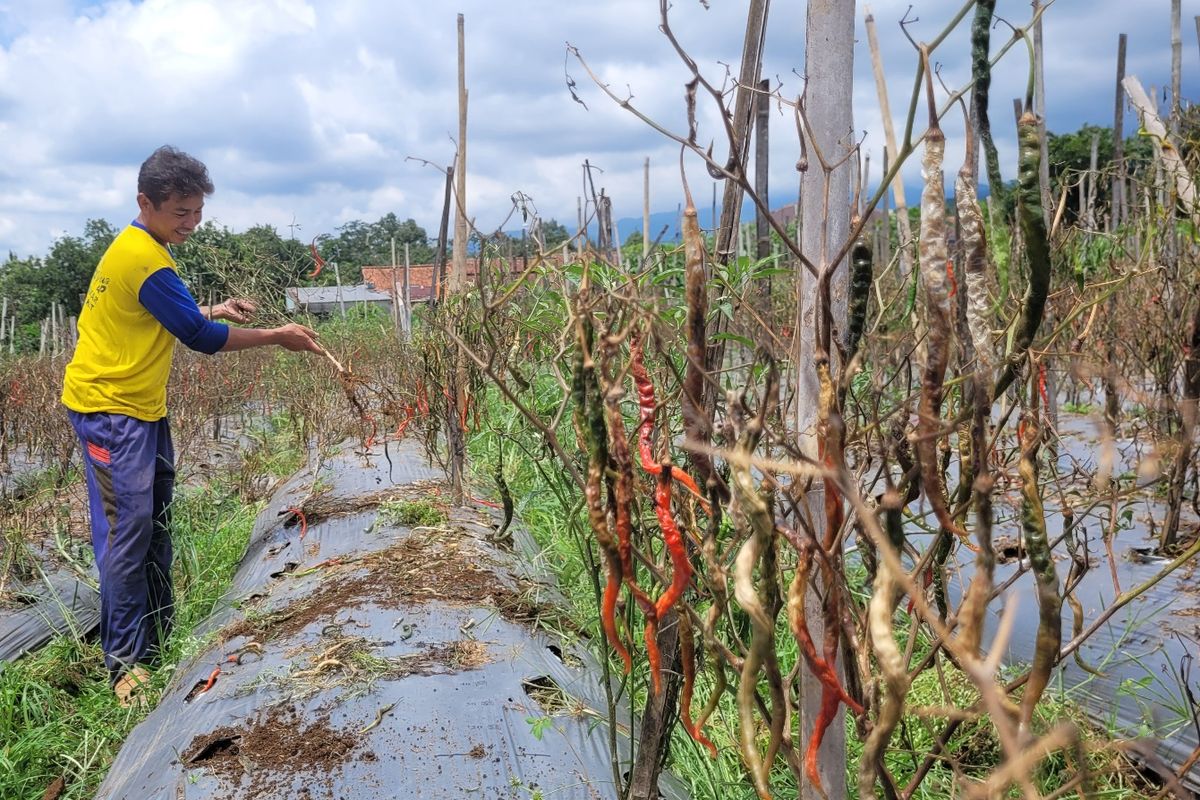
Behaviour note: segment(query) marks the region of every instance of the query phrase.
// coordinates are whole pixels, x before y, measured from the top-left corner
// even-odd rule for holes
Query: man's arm
[[[251,321],[257,309],[255,303],[249,300],[240,298],[232,298],[214,306],[199,306],[201,315],[210,320],[224,320],[239,323],[246,323]]]
[[[294,352],[305,351],[319,353],[323,351],[316,341],[317,334],[312,330],[304,326],[293,323],[272,329],[229,328],[228,338],[220,351],[230,352],[262,346],[277,345]]]
[[[322,348],[315,342],[316,332],[303,326],[291,324],[272,329],[248,329],[234,328],[206,319],[192,296],[173,269],[164,267],[147,278],[139,292],[139,301],[167,330],[189,348],[211,355],[219,351],[226,352],[276,344],[292,351],[307,351],[320,353]]]

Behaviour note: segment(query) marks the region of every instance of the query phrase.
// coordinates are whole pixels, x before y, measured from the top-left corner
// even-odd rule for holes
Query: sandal
[[[144,707],[149,703],[144,691],[150,687],[150,673],[142,667],[136,665],[121,676],[114,686],[114,692],[121,708]]]

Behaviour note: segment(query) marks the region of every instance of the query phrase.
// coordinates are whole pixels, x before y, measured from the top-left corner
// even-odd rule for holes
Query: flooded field
[[[1157,755],[1177,769],[1200,744],[1200,705],[1200,668],[1194,663],[1200,650],[1200,566],[1195,557],[1151,586],[1101,624],[1078,650],[1079,659],[1067,657],[1051,686],[1081,704],[1097,725],[1129,737],[1154,739]],[[1075,536],[1090,565],[1073,591],[1082,611],[1082,630],[1087,631],[1117,597],[1153,581],[1169,566],[1171,560],[1153,554],[1158,544],[1156,531],[1167,510],[1151,489],[1112,501],[1083,481],[1096,473],[1106,455],[1096,420],[1080,415],[1064,415],[1061,421],[1058,459],[1062,494],[1051,481],[1045,497],[1048,530],[1052,541],[1062,537],[1064,497],[1073,510]],[[1026,570],[1006,589],[1004,602],[994,602],[989,611],[985,643],[995,634],[1002,611],[1015,601],[1017,620],[1006,649],[1006,664],[1027,665],[1032,658],[1039,621],[1034,575]],[[1020,497],[1012,486],[996,501],[997,587],[1005,584],[1025,566],[1018,546]],[[1118,439],[1112,443],[1112,476],[1128,480],[1150,455],[1132,441]],[[949,592],[959,598],[973,571],[973,555],[961,548],[957,565],[952,565]],[[1063,541],[1053,549],[1060,585],[1066,583],[1072,560]],[[1073,608],[1064,601],[1062,613],[1064,647],[1076,636]],[[1184,537],[1194,536],[1200,522],[1193,516],[1184,515]],[[1192,788],[1200,787],[1200,767],[1193,767],[1188,776]]]

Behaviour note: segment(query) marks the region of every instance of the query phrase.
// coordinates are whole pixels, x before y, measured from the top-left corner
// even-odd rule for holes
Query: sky
[[[651,159],[652,209],[673,211],[680,201],[679,148],[604,95],[566,48],[576,47],[598,77],[664,127],[684,132],[687,70],[659,28],[659,4],[653,0],[460,0],[458,5],[408,0],[0,0],[0,254],[41,255],[62,235],[80,235],[89,217],[125,224],[136,214],[136,172],[142,160],[160,144],[172,144],[206,161],[217,191],[206,203],[206,218],[237,231],[261,223],[305,241],[353,220],[373,221],[388,212],[414,219],[435,236],[445,187],[441,168],[453,162],[457,132],[456,11],[465,14],[469,124],[467,141],[467,211],[481,231],[520,229],[520,217],[511,220],[514,193],[528,196],[540,215],[574,226],[585,158],[596,170],[593,180],[613,198],[615,217],[641,216],[643,159]],[[1113,121],[1117,34],[1129,34],[1127,70],[1149,88],[1168,85],[1170,63],[1169,0],[1055,0],[1044,16],[1047,126],[1056,133]],[[746,2],[673,0],[670,27],[706,76],[718,84],[740,61]],[[803,87],[805,3],[775,2],[770,9],[763,72],[786,97],[795,97]],[[902,132],[917,54],[899,28],[909,0],[876,0],[870,5],[878,26],[893,113]],[[879,180],[884,135],[859,2],[856,27],[854,124],[871,162],[868,183]],[[993,73],[991,116],[1006,178],[1016,171],[1012,98],[1023,96],[1029,56],[1017,46]],[[771,201],[775,207],[795,198],[798,144],[790,110],[772,110]],[[933,54],[948,87],[969,80],[969,15]],[[909,33],[918,41],[934,39],[962,5],[958,0],[911,0]],[[1196,22],[1200,0],[1183,0],[1183,99],[1200,99]],[[945,121],[950,179],[962,157],[962,124],[954,113]],[[699,138],[724,151],[714,106],[700,103]],[[996,14],[1019,26],[1031,17],[1029,0],[999,0]],[[711,199],[711,181],[694,155],[685,162],[694,193]],[[910,188],[919,185],[919,165],[914,158],[904,173]],[[993,32],[993,48],[1009,37],[1003,25]],[[573,101],[568,76],[586,105]]]

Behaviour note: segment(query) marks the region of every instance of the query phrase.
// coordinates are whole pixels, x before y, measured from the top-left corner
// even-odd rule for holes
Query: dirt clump
[[[238,785],[245,774],[249,778],[248,797],[282,796],[289,788],[297,774],[325,776],[347,762],[360,743],[351,732],[334,730],[326,711],[309,720],[302,719],[294,706],[276,706],[246,727],[223,726],[207,734],[197,736],[183,752],[182,761],[186,769],[206,768],[221,780]]]
[[[422,531],[408,536],[387,549],[353,560],[334,560],[328,563],[329,577],[306,597],[281,610],[259,615],[253,613],[225,630],[226,640],[245,635],[259,642],[295,634],[313,622],[331,618],[340,611],[369,603],[388,608],[432,601],[495,606],[506,619],[532,625],[549,610],[529,599],[534,587],[506,574],[506,570],[470,538],[454,532]]]

